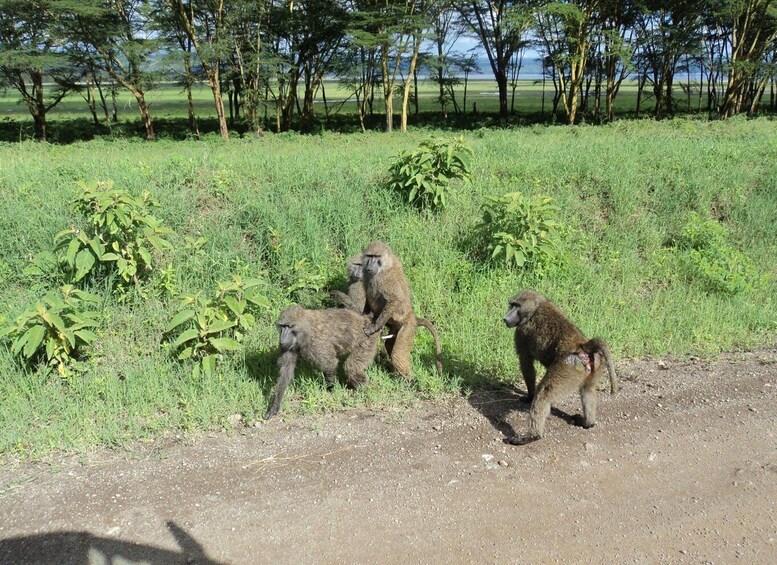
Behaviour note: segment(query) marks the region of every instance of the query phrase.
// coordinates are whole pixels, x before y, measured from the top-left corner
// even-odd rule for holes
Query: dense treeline
[[[770,106],[774,107],[777,66],[777,1],[771,0],[575,0],[569,1],[321,0],[0,0],[0,82],[20,95],[34,119],[37,139],[46,140],[46,114],[67,95],[77,91],[87,103],[95,122],[116,120],[116,90],[125,88],[136,100],[147,139],[155,138],[154,123],[145,98],[147,91],[162,81],[178,80],[187,96],[190,127],[195,138],[200,135],[190,89],[199,80],[211,89],[221,137],[229,137],[227,114],[257,130],[269,121],[278,132],[315,123],[314,98],[324,93],[324,77],[337,77],[355,103],[362,130],[367,116],[384,111],[386,131],[394,130],[395,98],[399,103],[400,127],[404,132],[420,73],[438,84],[440,113],[466,111],[466,80],[478,67],[474,51],[461,52],[462,37],[474,38],[485,55],[498,86],[500,118],[508,119],[526,53],[540,53],[544,78],[553,85],[552,110],[574,124],[584,115],[595,121],[612,121],[614,102],[625,79],[637,82],[637,110],[650,110],[657,119],[672,114],[681,97],[687,106],[724,118],[740,113],[757,114],[768,88]],[[459,100],[454,87],[464,83],[464,98]]]

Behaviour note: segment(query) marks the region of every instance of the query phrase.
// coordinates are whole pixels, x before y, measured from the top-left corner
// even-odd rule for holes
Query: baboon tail
[[[426,328],[431,332],[435,342],[435,350],[436,352],[435,363],[438,374],[442,376],[443,370],[441,356],[441,345],[438,333],[435,326],[427,319],[417,317],[416,320],[417,324]]]
[[[618,384],[617,377],[612,360],[612,356],[608,344],[603,339],[597,338],[592,338],[582,348],[589,353],[598,352],[603,356],[607,364],[608,372],[610,377],[611,391],[612,396],[618,392]]]

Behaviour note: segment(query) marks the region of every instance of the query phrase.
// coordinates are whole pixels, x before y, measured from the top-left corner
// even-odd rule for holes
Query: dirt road
[[[483,391],[442,403],[420,403],[404,411],[356,411],[286,422],[280,419],[223,433],[187,438],[169,438],[121,452],[105,451],[38,464],[5,463],[0,470],[0,563],[579,563],[777,563],[777,351],[771,350],[703,360],[632,361],[618,365],[623,388],[615,398],[600,391],[599,424],[589,431],[570,424],[571,416],[579,411],[579,399],[571,397],[549,417],[545,440],[521,447],[506,445],[502,439],[524,423],[526,408],[514,389]]]

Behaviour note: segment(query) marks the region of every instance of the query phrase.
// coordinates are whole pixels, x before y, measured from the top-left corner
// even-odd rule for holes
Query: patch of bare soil
[[[33,464],[5,463],[0,470],[0,563],[438,563],[442,562],[561,563],[777,563],[777,351],[771,350],[700,360],[632,361],[618,365],[623,390],[615,397],[599,392],[599,425],[588,431],[569,423],[580,409],[577,397],[570,397],[549,417],[545,439],[522,447],[506,445],[503,438],[524,427],[527,409],[516,389],[475,391],[469,398],[453,398],[441,403],[420,403],[406,411],[354,411],[287,422],[281,418],[237,431],[179,439],[165,439],[119,452],[101,451],[85,456]]]

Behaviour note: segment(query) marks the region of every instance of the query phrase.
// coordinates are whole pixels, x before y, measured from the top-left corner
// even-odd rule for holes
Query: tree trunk
[[[219,127],[219,133],[222,139],[227,140],[229,136],[225,112],[224,104],[221,92],[220,79],[220,74],[218,68],[213,68],[206,71],[207,78],[213,95],[216,111]]]
[[[509,116],[508,103],[508,81],[506,73],[504,69],[501,67],[495,77],[497,82],[499,97],[499,108],[500,118],[506,122]]]
[[[408,109],[408,105],[411,87],[412,85],[410,80],[405,81],[403,96],[401,118],[401,129],[402,133],[407,133]],[[410,62],[408,77],[415,76],[416,67],[422,40],[422,35],[420,31],[415,34],[414,39],[413,50]]]
[[[142,122],[146,131],[146,139],[152,142],[155,138],[155,134],[151,117],[145,100],[144,93],[141,91],[136,89],[131,91],[137,102]]]

